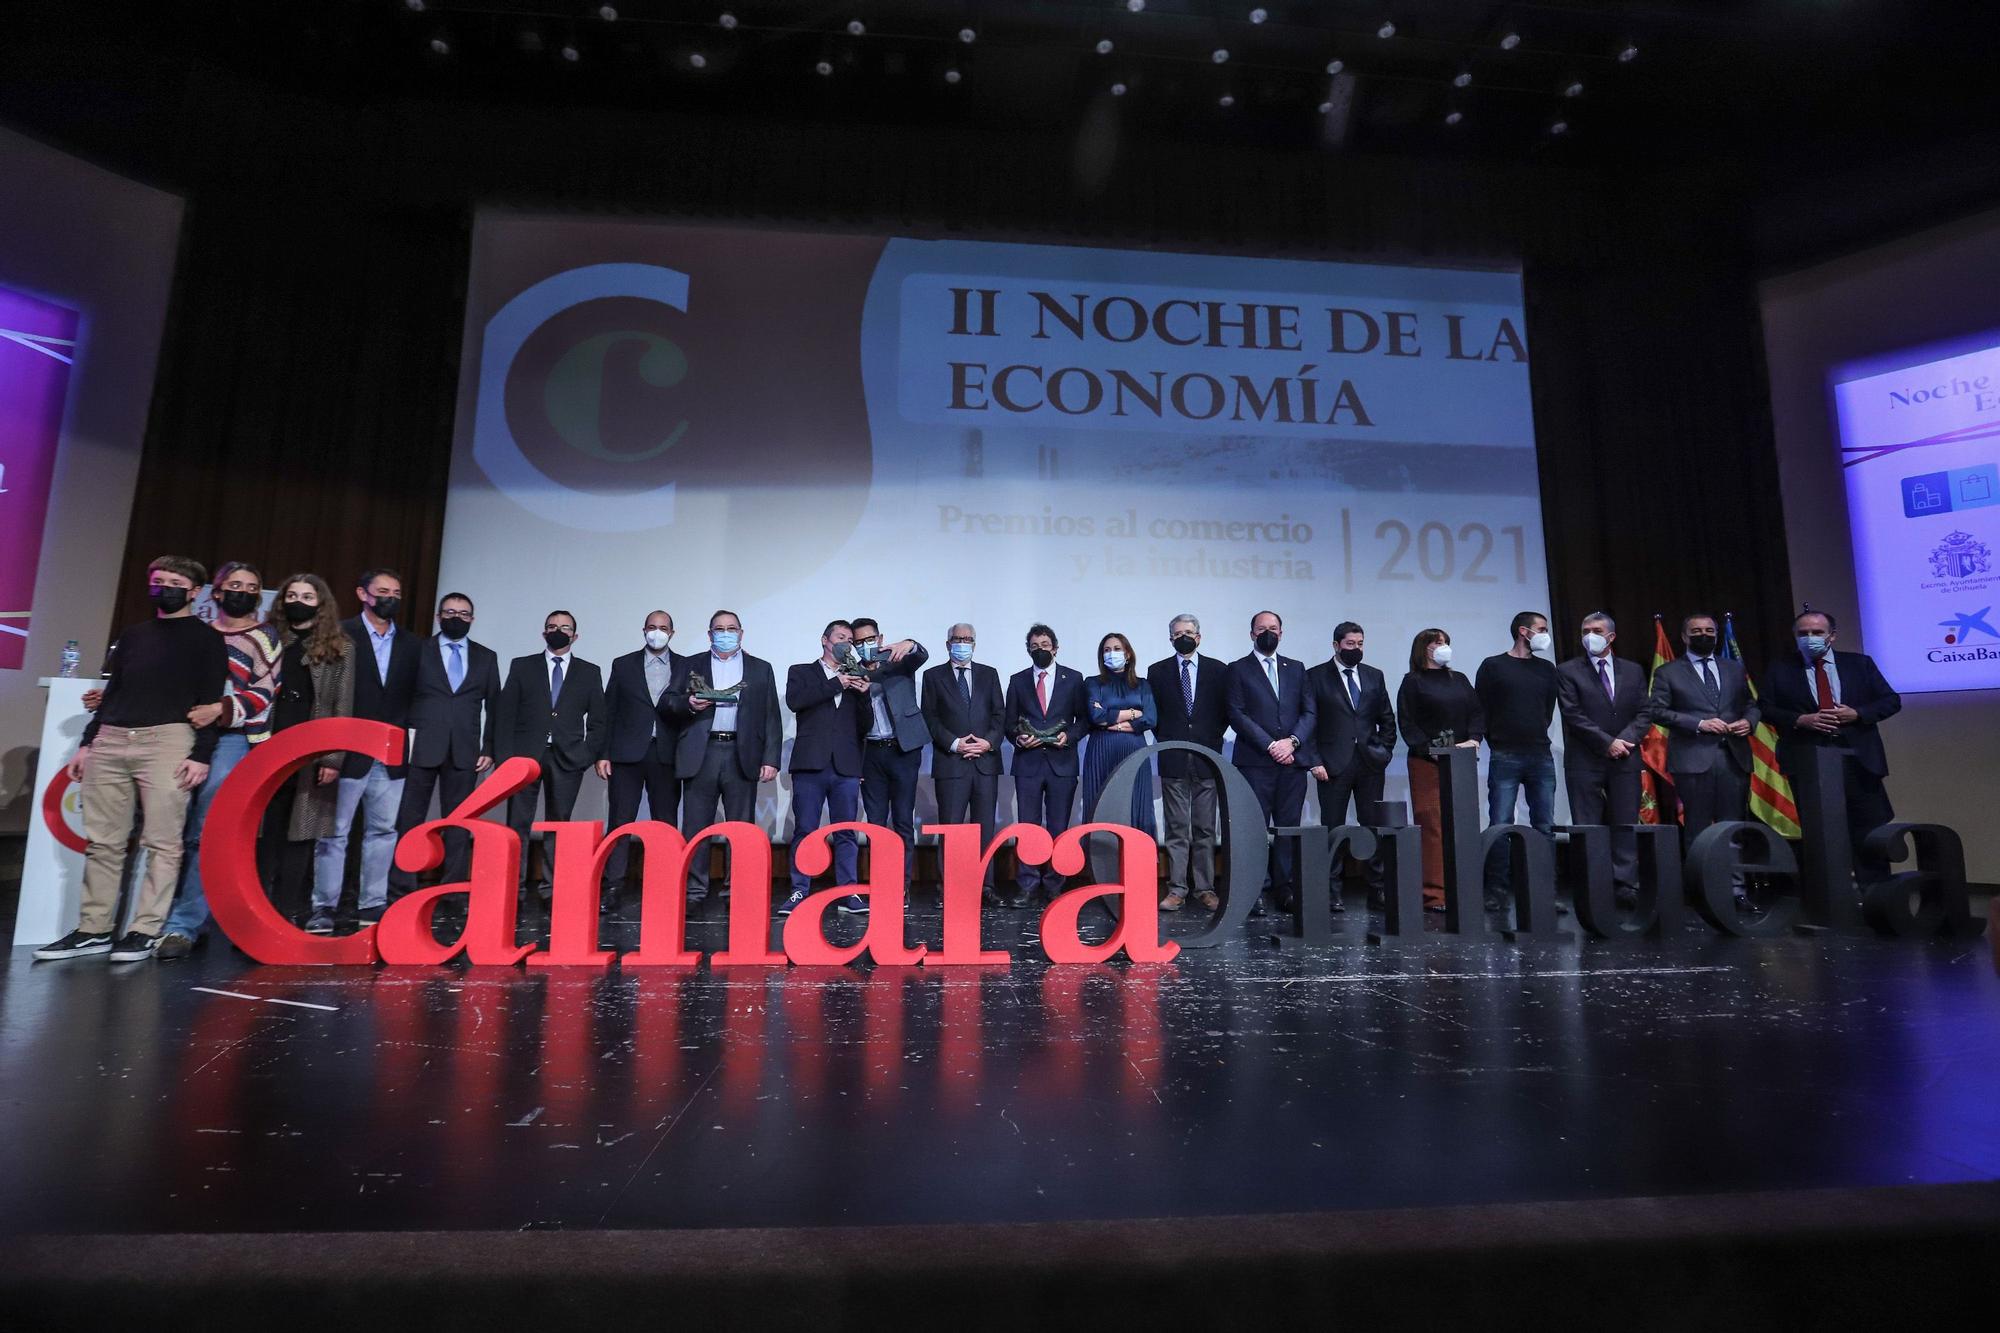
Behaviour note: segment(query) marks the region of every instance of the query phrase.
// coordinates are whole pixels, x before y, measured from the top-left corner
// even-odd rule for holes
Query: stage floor
[[[1871,939],[1726,940],[1697,925],[1670,943],[1458,944],[1443,936],[1391,953],[1355,943],[1306,952],[1255,936],[1160,967],[1051,967],[1035,960],[1032,913],[989,913],[988,944],[1018,951],[1012,968],[981,973],[752,971],[671,975],[263,968],[216,944],[182,964],[35,963],[15,949],[0,981],[0,1230],[23,1232],[670,1228],[1098,1219],[1219,1215],[1960,1181],[2000,1178],[2000,990],[1987,941],[1909,945]],[[705,906],[690,937],[697,949],[721,944],[720,906]],[[912,914],[912,936],[936,940],[936,911]]]

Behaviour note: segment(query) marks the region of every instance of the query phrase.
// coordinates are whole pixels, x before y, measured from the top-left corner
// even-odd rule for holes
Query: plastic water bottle
[[[69,640],[61,655],[61,662],[59,674],[61,678],[73,678],[78,675],[81,657],[79,643],[75,640]]]

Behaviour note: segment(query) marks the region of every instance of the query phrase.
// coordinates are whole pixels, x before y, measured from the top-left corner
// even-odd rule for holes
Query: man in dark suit
[[[437,613],[438,635],[418,645],[416,676],[408,717],[411,741],[397,824],[398,836],[431,818],[432,797],[435,792],[441,818],[472,793],[479,776],[492,768],[501,675],[495,651],[469,638],[475,615],[473,601],[464,593],[449,593],[440,600]],[[446,831],[442,883],[464,882],[469,871],[470,834],[454,829]],[[399,897],[416,886],[412,873],[395,868],[391,874],[391,895]]]
[[[682,782],[681,827],[688,838],[714,822],[718,801],[725,821],[755,822],[758,785],[776,780],[782,744],[783,724],[774,672],[768,662],[741,651],[743,627],[736,612],[718,609],[708,621],[709,652],[683,656],[662,705],[681,725],[675,768]],[[709,855],[705,849],[690,859],[689,902],[699,902],[707,898]],[[732,700],[717,702],[693,698],[694,680],[698,675],[708,689],[740,688]]]
[[[1160,904],[1162,911],[1180,911],[1191,891],[1199,906],[1212,910],[1219,904],[1213,885],[1220,779],[1209,763],[1183,751],[1158,755],[1168,862],[1168,886]],[[1149,666],[1146,676],[1157,710],[1156,740],[1193,742],[1220,753],[1227,722],[1225,663],[1200,653],[1201,630],[1198,618],[1184,613],[1169,622],[1168,633],[1175,654]]]
[[[1637,887],[1637,836],[1632,827],[1638,823],[1643,762],[1639,746],[1650,724],[1646,672],[1636,663],[1617,658],[1613,650],[1617,635],[1614,618],[1603,612],[1593,612],[1581,621],[1583,653],[1557,665],[1558,705],[1564,728],[1564,773],[1573,824],[1611,826],[1614,891],[1621,903],[1634,903]]]
[[[811,892],[811,879],[798,868],[798,848],[824,822],[852,822],[857,818],[863,770],[863,740],[871,723],[870,680],[858,670],[850,653],[854,629],[847,620],[833,620],[822,630],[820,658],[789,668],[785,696],[786,706],[796,714],[796,729],[789,767],[792,777],[793,815],[791,893],[779,907],[779,916],[789,915]],[[857,836],[849,830],[831,835],[836,883],[858,883]],[[848,895],[837,904],[841,913],[866,914],[869,901],[860,895]]]
[[[349,835],[357,810],[365,817],[357,916],[363,925],[378,921],[386,902],[406,770],[353,753],[343,761],[336,798],[334,834],[316,841],[311,915],[306,930],[315,933],[331,933],[345,877]],[[402,605],[402,581],[394,571],[380,568],[365,571],[355,589],[364,611],[342,624],[354,647],[354,715],[406,729],[417,675],[418,649],[416,640],[400,631],[396,621]]]
[[[1778,763],[1796,785],[1804,775],[1816,773],[1815,750],[1828,747],[1843,755],[1845,803],[1855,866],[1864,880],[1877,880],[1890,874],[1890,862],[1864,849],[1866,834],[1894,820],[1894,812],[1883,783],[1889,768],[1877,724],[1900,711],[1902,700],[1867,654],[1833,650],[1837,627],[1833,615],[1807,610],[1794,619],[1798,656],[1781,658],[1769,668],[1765,713],[1778,731]]]
[[[878,622],[868,616],[852,619],[852,646],[859,668],[868,673],[870,722],[867,730],[861,796],[868,823],[892,828],[904,843],[904,887],[907,894],[916,856],[914,807],[924,747],[929,738],[917,692],[917,672],[928,659],[927,652],[916,640],[884,641]]]
[[[1313,734],[1318,723],[1302,662],[1278,654],[1283,628],[1280,615],[1266,609],[1252,617],[1250,632],[1253,650],[1227,667],[1227,713],[1236,737],[1231,753],[1232,762],[1242,772],[1256,793],[1267,827],[1296,827],[1301,823],[1307,770],[1301,761],[1302,738]],[[1287,839],[1273,839],[1266,877],[1281,910],[1289,910],[1296,897],[1296,847]],[[1261,900],[1252,912],[1262,911]]]
[[[525,755],[541,764],[540,781],[509,798],[508,822],[522,842],[523,904],[529,905],[528,889],[532,886],[534,899],[545,905],[551,897],[553,843],[545,839],[539,877],[531,869],[536,802],[541,796],[545,822],[566,821],[571,816],[584,774],[604,755],[607,718],[600,667],[572,655],[579,636],[577,623],[570,611],[550,611],[544,622],[545,651],[513,659],[500,697],[498,754],[502,759]]]
[[[669,650],[674,628],[671,616],[662,609],[649,612],[642,625],[643,647],[614,659],[606,688],[607,742],[605,757],[597,762],[599,776],[608,782],[608,832],[636,820],[642,793],[651,819],[673,824],[677,816],[679,797],[675,752],[679,730],[674,718],[661,708],[679,658]],[[626,838],[617,844],[607,862],[600,904],[605,912],[616,911],[627,874],[632,842]]]
[[[932,741],[932,767],[939,824],[978,823],[983,846],[990,844],[997,830],[997,798],[1005,720],[1005,699],[996,669],[973,660],[977,634],[970,623],[958,623],[948,631],[948,662],[930,669],[922,678],[921,711]],[[982,899],[989,906],[1014,906],[1013,901],[994,894],[992,863],[988,861]]]
[[[1333,658],[1307,671],[1307,689],[1316,723],[1304,736],[1308,770],[1317,782],[1321,824],[1330,828],[1346,822],[1351,802],[1356,824],[1374,824],[1385,787],[1384,772],[1392,756],[1396,734],[1395,716],[1383,672],[1364,662],[1365,630],[1356,622],[1344,621],[1333,629]],[[1383,903],[1383,876],[1379,857],[1369,860],[1366,877],[1371,906]],[[1338,887],[1345,867],[1336,864],[1332,903],[1335,911],[1345,909]]]
[[[1077,744],[1087,730],[1087,701],[1082,674],[1054,662],[1060,644],[1049,625],[1031,625],[1025,642],[1032,666],[1014,674],[1008,682],[1005,705],[1005,730],[1015,743],[1012,765],[1019,821],[1036,824],[1056,837],[1068,829],[1079,778]],[[1023,906],[1050,901],[1062,890],[1064,877],[1048,866],[1021,865],[1017,877]],[[1046,741],[1031,733],[1037,730],[1053,732]]]
[[[1684,618],[1681,634],[1687,655],[1660,667],[1654,674],[1649,702],[1649,721],[1663,725],[1669,732],[1668,766],[1683,813],[1683,837],[1687,847],[1713,823],[1746,819],[1751,758],[1748,739],[1760,715],[1742,662],[1717,657],[1719,639],[1716,618],[1703,612]],[[1752,910],[1739,885],[1736,894],[1738,909]]]

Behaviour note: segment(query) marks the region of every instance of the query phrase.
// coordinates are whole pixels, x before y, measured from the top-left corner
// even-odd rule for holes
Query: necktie
[[[1712,659],[1703,659],[1699,664],[1704,686],[1712,701],[1720,704],[1720,694],[1719,683],[1715,674]]]
[[[1038,704],[1041,712],[1046,718],[1047,706],[1046,671],[1038,671],[1036,684]]]
[[[1358,712],[1359,700],[1359,691],[1353,667],[1344,668],[1351,706]]]
[[[1263,660],[1267,676],[1275,695],[1280,692],[1275,658],[1268,658]]]
[[[1836,704],[1823,659],[1815,659],[1814,664],[1815,683],[1817,703],[1820,710],[1825,711],[1833,709]]]
[[[966,668],[960,666],[956,671],[958,686],[968,712],[972,706],[971,694],[969,682],[969,674]]]
[[[1598,658],[1597,667],[1601,682],[1608,698],[1615,700],[1615,691],[1607,660]]]
[[[551,705],[553,709],[559,699],[562,690],[564,675],[564,658],[555,658],[550,686]]]
[[[1184,657],[1180,664],[1180,680],[1185,712],[1192,719],[1194,698],[1193,685],[1190,662]]]
[[[447,645],[451,654],[447,669],[448,679],[451,689],[455,693],[460,689],[464,678],[464,666],[461,644],[454,642]]]

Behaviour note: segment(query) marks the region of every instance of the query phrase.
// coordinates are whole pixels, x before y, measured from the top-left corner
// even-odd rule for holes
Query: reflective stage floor
[[[1306,952],[1257,935],[1159,967],[1055,968],[1037,960],[1032,913],[988,913],[988,945],[1016,951],[1012,968],[970,973],[785,970],[584,976],[507,971],[260,968],[218,943],[180,964],[35,963],[15,949],[0,979],[0,1229],[12,1232],[613,1229],[1107,1219],[1209,1216],[1969,1181],[2000,1177],[2000,988],[1987,941],[1910,945],[1866,938],[1724,939],[1697,925],[1670,943],[1457,944],[1446,935],[1391,953],[1356,942]],[[721,945],[720,906],[699,908],[692,947]],[[912,913],[912,937],[937,939],[935,909]],[[611,938],[631,948],[637,925],[624,922]]]

